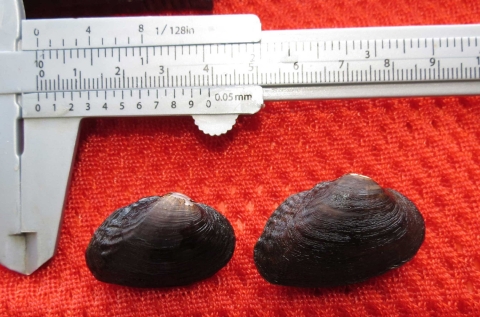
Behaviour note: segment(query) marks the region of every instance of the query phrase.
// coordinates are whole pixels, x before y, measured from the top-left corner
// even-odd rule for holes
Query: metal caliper
[[[201,130],[214,136],[230,130],[239,114],[254,114],[262,108],[264,100],[284,100],[456,95],[480,95],[480,25],[459,25],[270,31],[262,31],[259,19],[253,15],[241,15],[25,20],[22,1],[0,0],[0,264],[21,274],[31,274],[54,255],[77,141],[79,122],[85,117],[192,115]]]

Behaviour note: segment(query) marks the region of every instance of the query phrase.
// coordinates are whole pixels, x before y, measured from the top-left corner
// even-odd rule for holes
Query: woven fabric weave
[[[269,102],[257,115],[240,117],[232,130],[219,138],[203,135],[189,117],[86,119],[83,123],[56,256],[31,276],[23,276],[0,267],[0,316],[225,316],[443,316],[480,315],[480,218],[479,214],[480,158],[480,96],[466,97],[416,98]],[[426,221],[426,239],[415,258],[400,268],[356,285],[324,289],[303,289],[270,285],[259,276],[253,261],[253,247],[271,213],[289,195],[312,187],[320,181],[331,180],[351,171],[367,175],[385,187],[398,190],[415,202]],[[95,280],[85,265],[84,252],[93,232],[112,211],[146,196],[162,194],[173,191],[180,192],[217,209],[231,221],[237,237],[236,250],[230,263],[210,279],[185,287],[166,289],[135,289],[105,284]],[[477,1],[463,0],[432,1],[336,0],[311,1],[301,0],[217,0],[213,13],[253,13],[259,16],[265,30],[284,29],[480,23],[480,6]]]

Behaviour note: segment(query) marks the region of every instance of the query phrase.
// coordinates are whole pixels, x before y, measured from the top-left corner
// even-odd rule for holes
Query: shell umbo
[[[186,285],[210,277],[227,264],[233,254],[235,243],[234,231],[227,219],[211,207],[194,202],[182,194],[173,193],[160,197],[156,196],[144,198],[128,206],[119,209],[112,213],[95,232],[86,251],[86,262],[90,270],[98,280],[109,283],[138,287],[162,287]]]
[[[255,246],[254,253],[255,264],[261,275],[270,283],[290,286],[309,287],[328,287],[356,283],[381,274],[400,266],[413,258],[422,244],[425,234],[425,226],[423,218],[413,203],[403,195],[392,189],[383,189],[370,178],[356,174],[348,174],[336,180],[317,184],[314,188],[291,196],[277,208],[268,221],[260,238]]]

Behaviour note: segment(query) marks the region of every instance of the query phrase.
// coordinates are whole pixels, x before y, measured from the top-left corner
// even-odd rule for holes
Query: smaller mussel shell
[[[94,234],[86,251],[86,262],[90,270],[97,279],[104,282],[135,287],[166,287],[186,285],[208,278],[225,266],[234,254],[235,238],[233,228],[226,218],[209,206],[194,202],[182,194],[173,193],[160,197],[156,196],[144,198],[130,205],[117,210],[107,218]]]
[[[413,258],[422,244],[425,234],[425,225],[422,216],[411,201],[395,190],[382,188],[370,178],[356,174],[348,174],[334,181],[319,183],[312,189],[291,196],[277,208],[268,221],[260,238],[255,246],[254,253],[255,263],[261,275],[270,283],[290,286],[307,287],[327,287],[357,283],[386,272],[403,264]]]

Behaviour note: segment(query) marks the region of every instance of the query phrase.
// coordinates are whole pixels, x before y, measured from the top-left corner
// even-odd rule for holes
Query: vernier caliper
[[[480,25],[463,25],[273,31],[262,31],[259,19],[252,15],[108,18],[42,20],[24,20],[23,3],[13,0],[0,0],[0,263],[12,270],[25,274],[32,273],[54,255],[77,137],[80,120],[85,117],[168,115],[191,115],[201,130],[212,135],[224,134],[232,127],[239,114],[252,114],[261,109],[264,100],[318,99],[450,95],[471,95],[480,93]]]

